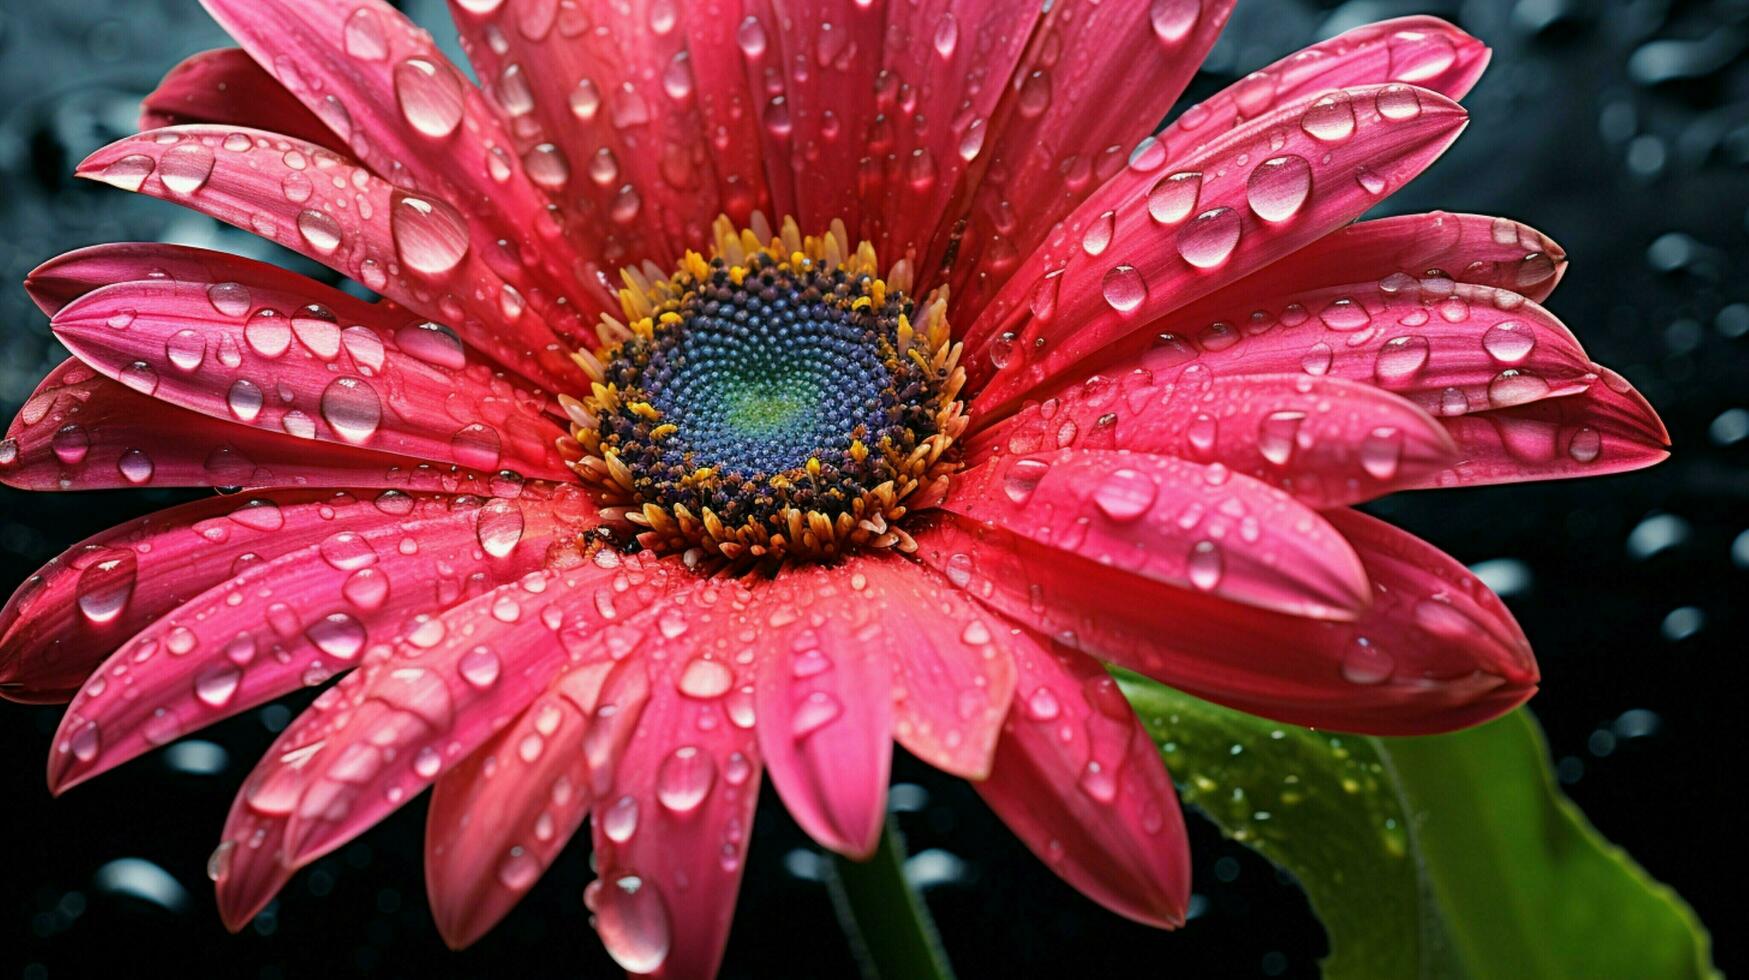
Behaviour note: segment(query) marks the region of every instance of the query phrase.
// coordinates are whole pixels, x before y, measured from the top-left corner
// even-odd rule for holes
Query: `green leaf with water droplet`
[[[1524,709],[1466,732],[1421,738],[1382,738],[1333,734],[1280,724],[1209,704],[1134,675],[1117,672],[1122,687],[1160,747],[1187,804],[1194,804],[1228,834],[1297,877],[1329,934],[1332,952],[1323,965],[1326,978],[1526,978],[1592,976],[1712,977],[1709,936],[1685,903],[1606,841],[1555,785],[1540,727]]]

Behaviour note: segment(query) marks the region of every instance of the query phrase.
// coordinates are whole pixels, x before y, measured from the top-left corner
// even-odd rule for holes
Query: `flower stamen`
[[[583,398],[561,398],[584,456],[572,465],[598,496],[605,516],[645,549],[683,552],[692,563],[775,569],[790,561],[827,561],[860,549],[916,546],[898,523],[909,512],[939,503],[959,462],[950,448],[965,426],[961,346],[950,339],[945,286],[915,304],[908,295],[910,267],[901,260],[883,279],[871,244],[851,245],[841,221],[821,237],[803,237],[789,218],[777,234],[757,215],[750,228],[738,229],[725,217],[717,219],[710,256],[688,250],[673,275],[659,278],[652,270],[623,269],[620,297],[624,320],[605,315],[597,328],[601,347],[575,357],[594,382]]]

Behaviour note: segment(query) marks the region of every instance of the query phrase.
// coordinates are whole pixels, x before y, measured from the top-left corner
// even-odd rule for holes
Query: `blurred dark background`
[[[1546,685],[1532,705],[1546,728],[1562,784],[1605,835],[1686,897],[1713,931],[1719,967],[1749,967],[1741,934],[1740,818],[1725,804],[1743,762],[1741,665],[1749,574],[1749,62],[1749,0],[1349,0],[1246,0],[1190,93],[1198,97],[1308,42],[1378,18],[1421,12],[1450,18],[1494,46],[1494,64],[1468,102],[1475,121],[1434,171],[1388,202],[1390,212],[1440,208],[1515,216],[1553,235],[1571,254],[1571,270],[1550,304],[1599,360],[1626,373],[1660,409],[1675,439],[1675,458],[1652,470],[1608,479],[1398,496],[1375,509],[1471,563],[1507,600],[1538,648]],[[301,874],[240,938],[222,931],[202,869],[237,783],[301,702],[257,710],[51,801],[40,776],[59,710],[0,705],[0,792],[8,836],[0,885],[0,980],[181,968],[234,977],[616,974],[587,926],[579,895],[589,876],[584,850],[575,844],[505,923],[467,953],[448,953],[428,918],[419,861],[423,802]],[[316,272],[307,262],[184,209],[70,179],[71,167],[94,147],[132,131],[139,98],[183,55],[227,43],[193,0],[2,1],[0,16],[0,406],[7,420],[62,352],[18,284],[36,263],[70,248],[111,240],[166,240],[230,250]],[[894,802],[947,947],[962,976],[1131,972],[1233,977],[1313,975],[1327,942],[1297,886],[1196,818],[1194,920],[1174,935],[1129,925],[1078,896],[1036,862],[964,786],[905,758],[896,765]],[[855,968],[818,876],[817,857],[766,791],[724,976],[853,976]],[[88,533],[186,497],[167,490],[33,496],[0,487],[0,592]],[[447,43],[453,35],[440,0],[414,0],[411,12]]]

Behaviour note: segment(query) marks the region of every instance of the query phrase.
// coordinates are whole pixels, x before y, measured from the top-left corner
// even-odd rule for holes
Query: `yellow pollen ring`
[[[622,461],[617,447],[604,444],[599,421],[616,411],[636,416],[650,440],[666,440],[679,431],[639,390],[621,390],[606,371],[624,343],[653,340],[660,332],[684,324],[682,308],[696,288],[721,270],[737,288],[758,270],[843,272],[859,289],[849,309],[865,312],[882,310],[896,297],[902,302],[914,279],[909,261],[900,260],[882,274],[874,247],[866,241],[851,245],[845,225],[835,219],[824,236],[803,236],[794,220],[786,217],[775,230],[757,213],[746,228],[738,228],[724,215],[713,222],[710,254],[687,251],[673,274],[663,278],[653,266],[622,270],[619,297],[623,319],[604,314],[596,329],[600,347],[573,357],[595,383],[582,399],[562,398],[581,457],[571,465],[598,498],[604,516],[647,550],[683,553],[691,564],[736,571],[777,569],[790,562],[831,561],[857,550],[889,548],[913,552],[917,542],[898,524],[909,512],[937,505],[960,462],[951,448],[968,423],[959,396],[965,382],[960,345],[951,341],[945,284],[905,309],[892,339],[897,356],[927,379],[928,434],[907,447],[883,435],[871,445],[856,433],[843,457],[860,466],[884,459],[889,477],[826,510],[784,507],[772,518],[730,523],[704,505],[697,513],[680,504],[665,506],[642,498],[636,475]],[[777,494],[820,479],[829,468],[814,454],[798,469],[765,477],[764,489],[737,484],[738,491]],[[702,487],[740,478],[700,464],[681,476],[680,484]]]

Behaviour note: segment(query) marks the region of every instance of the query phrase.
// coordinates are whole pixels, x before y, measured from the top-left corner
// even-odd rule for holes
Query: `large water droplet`
[[[408,123],[421,133],[434,138],[446,137],[458,127],[463,116],[463,92],[460,80],[450,70],[424,58],[413,56],[396,65],[393,72],[393,84],[397,100]]]
[[[195,141],[174,147],[163,155],[158,164],[159,176],[165,187],[175,194],[186,196],[194,193],[204,186],[213,171],[215,163],[214,153],[207,147]]]
[[[715,763],[710,755],[693,746],[682,746],[669,755],[662,763],[657,774],[656,787],[658,801],[668,810],[681,814],[693,811],[703,802],[713,786],[716,773]]]
[[[1219,207],[1201,213],[1178,230],[1177,237],[1177,249],[1186,262],[1200,269],[1213,269],[1225,263],[1237,246],[1241,235],[1241,219],[1231,208]]]
[[[1356,123],[1351,101],[1345,93],[1336,92],[1318,99],[1306,111],[1302,117],[1301,126],[1305,132],[1324,142],[1341,142],[1354,135]]]
[[[1152,507],[1158,492],[1158,486],[1149,475],[1130,468],[1121,468],[1107,475],[1094,490],[1094,501],[1102,513],[1113,521],[1124,522],[1134,521],[1144,515]]]
[[[1170,175],[1155,183],[1148,194],[1148,209],[1153,220],[1162,224],[1176,224],[1186,219],[1194,210],[1199,200],[1203,174],[1196,172],[1184,172]]]
[[[480,545],[491,557],[502,558],[510,554],[520,542],[524,529],[524,515],[519,505],[512,501],[499,498],[494,498],[481,507],[476,529]]]
[[[597,930],[605,947],[617,964],[629,973],[639,974],[652,973],[660,967],[668,955],[672,940],[666,906],[655,887],[635,874],[619,874],[603,885],[598,894],[596,908]]]
[[[433,277],[447,274],[459,264],[468,251],[469,238],[465,222],[453,208],[442,201],[395,192],[391,204],[391,231],[397,253],[404,265],[417,272]]]
[[[1308,198],[1311,189],[1312,177],[1310,164],[1302,157],[1290,154],[1266,160],[1251,172],[1247,182],[1247,198],[1253,212],[1266,221],[1279,222],[1288,220],[1298,214]]]
[[[77,605],[85,618],[92,624],[101,625],[115,620],[125,609],[135,587],[137,575],[137,559],[132,551],[110,550],[104,552],[81,570],[75,589]]]
[[[1125,264],[1109,269],[1102,281],[1102,295],[1109,306],[1120,313],[1127,314],[1136,310],[1147,298],[1146,284],[1141,275],[1133,266]]]
[[[363,444],[373,437],[381,423],[382,409],[380,400],[374,389],[364,381],[351,377],[339,377],[330,382],[321,395],[320,408],[322,416],[341,439],[351,444]]]

